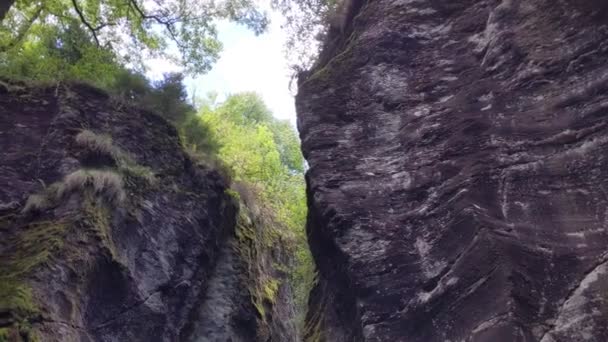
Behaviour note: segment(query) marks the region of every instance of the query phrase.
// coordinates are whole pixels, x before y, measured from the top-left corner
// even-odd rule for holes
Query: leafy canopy
[[[141,67],[147,57],[162,56],[177,62],[193,73],[202,73],[207,71],[218,58],[221,45],[217,38],[217,33],[214,20],[219,19],[231,20],[245,25],[258,34],[266,29],[268,22],[266,14],[259,11],[254,4],[254,0],[227,0],[219,2],[203,0],[44,0],[11,0],[0,5],[0,51],[5,51],[23,44],[50,26],[55,26],[61,31],[76,25],[85,30],[96,45],[112,52],[121,62]],[[6,6],[10,7],[7,13],[3,12]]]
[[[100,49],[90,40],[86,32],[79,26],[74,24],[65,28],[49,25],[37,25],[30,27],[31,35],[35,35],[36,39],[27,39],[20,45],[0,54],[0,75],[8,78],[33,80],[45,82],[58,81],[68,79],[88,81],[100,87],[107,89],[112,88],[123,69],[117,62],[115,57],[111,51]]]
[[[235,168],[237,177],[245,180],[270,184],[279,175],[290,175],[303,172],[303,158],[300,151],[300,142],[294,129],[288,121],[276,119],[257,93],[245,92],[229,96],[222,104],[215,106],[202,106],[200,115],[203,121],[207,123],[212,129],[215,139],[220,145],[220,155],[231,167]]]

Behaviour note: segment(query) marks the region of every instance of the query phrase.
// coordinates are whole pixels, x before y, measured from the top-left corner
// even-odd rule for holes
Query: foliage
[[[158,1],[132,0],[51,0],[44,1],[25,0],[12,0],[13,4],[5,17],[0,16],[0,51],[5,51],[37,36],[36,29],[42,27],[56,26],[65,29],[76,25],[94,41],[96,46],[101,47],[120,58],[121,62],[141,66],[147,57],[163,56],[176,61],[190,72],[201,73],[208,71],[217,59],[222,46],[218,40],[214,20],[221,19],[231,20],[245,25],[258,34],[264,31],[269,23],[266,15],[257,9],[253,0],[230,0],[219,2],[211,2],[203,0],[180,0]]]
[[[211,130],[205,122],[197,115],[189,115],[180,126],[180,132],[183,138],[183,143],[192,151],[196,153],[200,152],[210,154],[215,154],[219,147],[217,142],[213,139]]]
[[[276,219],[296,237],[296,265],[292,272],[292,282],[296,297],[297,306],[302,310],[306,305],[306,300],[313,278],[313,265],[306,239],[305,228],[307,209],[306,204],[305,185],[303,176],[304,164],[297,135],[289,122],[275,119],[260,97],[254,93],[243,93],[229,96],[222,104],[202,103],[199,114],[201,119],[208,127],[212,135],[212,139],[219,145],[218,156],[232,171],[235,181],[245,181],[260,190],[258,194],[262,201],[271,208]]]
[[[290,123],[286,120],[280,121],[276,120],[270,123],[270,124],[274,139],[280,154],[281,162],[285,165],[293,172],[300,173],[304,173],[304,164],[300,149],[299,139],[296,132]]]
[[[222,146],[220,153],[228,164],[239,170],[242,178],[249,181],[268,182],[274,179],[274,175],[281,174],[286,175],[303,172],[303,158],[301,154],[299,140],[292,125],[288,121],[275,119],[260,97],[254,93],[247,92],[230,96],[221,104],[215,107],[203,105],[200,113],[205,123],[212,127],[215,138]]]
[[[149,104],[155,108],[159,113],[163,113],[170,121],[177,122],[181,122],[185,121],[188,112],[194,112],[194,108],[188,103],[188,95],[183,83],[184,74],[178,73],[170,73],[165,75],[163,79],[152,84],[154,89],[154,95],[145,102]]]
[[[65,28],[49,25],[35,25],[30,30],[35,37],[27,40],[21,44],[10,49],[0,52],[0,74],[6,77],[47,82],[72,79],[81,80],[94,80],[95,84],[103,88],[110,88],[116,80],[116,76],[122,69],[111,52],[97,48],[87,37],[85,32],[78,25],[71,25]]]
[[[329,30],[332,18],[340,4],[350,0],[271,0],[273,7],[281,12],[285,18],[285,23],[283,27],[287,34],[286,49],[288,58],[290,61],[292,69],[297,72],[310,69],[316,59],[323,41]]]

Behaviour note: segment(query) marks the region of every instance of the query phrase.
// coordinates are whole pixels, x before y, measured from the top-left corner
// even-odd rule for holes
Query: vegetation
[[[307,245],[305,230],[306,215],[307,211],[304,178],[304,163],[299,146],[299,140],[294,129],[289,122],[274,118],[259,96],[254,93],[242,93],[229,96],[226,100],[219,104],[209,100],[203,103],[199,110],[199,117],[202,124],[210,132],[212,139],[218,145],[217,156],[230,170],[235,182],[246,182],[250,189],[244,189],[240,186],[235,186],[240,193],[239,198],[252,197],[246,193],[253,189],[260,200],[271,209],[271,214],[281,227],[276,231],[287,236],[284,241],[291,239],[296,257],[295,265],[291,273],[292,284],[295,292],[297,306],[302,310],[306,305],[307,295],[312,283],[314,273],[312,260]],[[269,283],[263,290],[268,294],[276,292],[274,283]]]
[[[26,214],[43,211],[56,205],[63,199],[77,191],[82,191],[88,188],[92,190],[95,195],[106,200],[109,203],[116,205],[122,203],[125,198],[122,177],[115,172],[102,170],[88,170],[80,169],[68,175],[60,182],[55,183],[45,189],[43,193],[31,195],[28,199],[22,212]]]
[[[298,307],[303,310],[313,275],[313,265],[307,246],[305,230],[306,200],[303,174],[305,168],[296,132],[289,122],[275,119],[260,97],[254,93],[233,94],[220,103],[209,97],[196,107],[190,102],[183,83],[184,73],[172,73],[157,81],[150,81],[144,75],[143,60],[152,57],[163,57],[177,62],[187,73],[207,72],[218,57],[222,45],[217,40],[214,19],[229,19],[245,25],[257,33],[263,32],[268,24],[268,18],[254,6],[253,0],[230,0],[219,2],[172,0],[168,1],[114,0],[12,0],[0,4],[0,77],[30,81],[58,83],[75,80],[87,82],[108,91],[117,103],[142,106],[161,115],[177,127],[184,145],[192,155],[218,168],[225,168],[236,184],[245,184],[255,192],[255,199],[271,218],[264,223],[274,226],[265,233],[262,242],[274,241],[291,242],[297,260],[290,273]],[[42,211],[57,205],[59,201],[78,191],[104,199],[110,204],[121,203],[125,198],[123,181],[134,175],[153,184],[155,176],[150,170],[137,164],[130,156],[113,144],[111,137],[83,129],[76,137],[76,143],[90,153],[109,159],[114,164],[102,169],[80,169],[29,198],[23,210],[27,214]],[[288,20],[298,17],[301,22],[293,22],[291,48],[302,38],[307,41],[326,30],[325,19],[333,5],[325,1],[311,2],[300,0],[294,2],[276,1],[274,5],[288,15]],[[280,285],[276,278],[267,278],[259,285],[260,298],[272,302],[276,296]],[[41,263],[60,241],[53,238],[43,250],[46,254],[34,253],[35,261],[25,258],[23,262]],[[20,291],[19,304],[22,310],[31,310],[27,294],[14,285],[10,291]],[[237,200],[246,202],[244,191],[236,186],[227,192]],[[64,231],[64,226],[49,225],[38,226],[43,233],[50,229]],[[303,43],[304,51],[311,57],[308,43]],[[0,329],[0,341],[5,333]],[[300,60],[299,65],[310,63]],[[48,234],[54,237],[62,234]]]
[[[347,5],[353,1],[350,0],[272,0],[273,7],[283,13],[285,19],[285,23],[283,28],[287,34],[286,49],[288,58],[295,73],[310,69],[318,56],[322,43],[333,25],[336,25],[336,22],[346,9]]]
[[[252,0],[230,0],[219,2],[212,2],[201,0],[181,0],[159,1],[127,0],[123,1],[105,0],[49,0],[45,1],[25,0],[9,0],[0,5],[0,52],[19,48],[30,43],[44,31],[53,30],[66,33],[77,28],[93,41],[94,45],[117,57],[122,64],[130,64],[141,67],[144,59],[159,56],[174,60],[192,72],[199,73],[206,72],[217,59],[222,46],[218,40],[214,20],[221,19],[231,20],[245,25],[257,33],[264,32],[268,23],[266,15],[257,9]]]
[[[0,329],[0,341],[17,341],[16,336],[24,336],[29,341],[38,341],[36,333],[31,331],[30,322],[38,318],[41,313],[36,300],[29,285],[23,280],[24,276],[33,269],[48,262],[52,255],[63,246],[65,234],[69,226],[69,222],[60,220],[54,221],[39,221],[29,223],[23,226],[15,218],[14,215],[0,217],[0,231],[11,225],[19,225],[19,235],[9,237],[7,245],[9,249],[0,262],[0,309],[9,324]]]
[[[115,66],[127,66],[140,72],[145,70],[144,61],[151,58],[163,58],[174,62],[190,75],[208,72],[219,57],[222,47],[217,37],[216,22],[220,20],[228,20],[245,25],[257,34],[264,32],[269,24],[268,15],[255,6],[255,0],[227,0],[220,2],[174,0],[162,1],[127,0],[123,1],[105,0],[9,0],[0,3],[0,66],[14,74],[34,76],[40,80],[58,80],[57,74],[69,79],[96,79],[95,83],[109,88],[121,73]],[[347,1],[327,0],[271,0],[273,7],[284,15],[287,35],[286,49],[293,68],[298,71],[310,68],[317,55],[320,45],[341,7]]]
[[[95,133],[89,130],[82,130],[75,138],[75,142],[97,157],[108,158],[117,166],[118,170],[125,174],[141,178],[151,184],[156,181],[154,173],[148,168],[140,165],[133,160],[131,156],[113,144],[112,138],[109,136]],[[93,181],[98,183],[103,180],[99,173],[104,171],[93,171],[88,172],[93,177]],[[113,182],[118,184],[118,181]]]

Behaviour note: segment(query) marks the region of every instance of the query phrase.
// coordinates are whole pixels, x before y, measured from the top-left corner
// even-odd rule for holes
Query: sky
[[[210,72],[204,75],[187,79],[186,84],[191,96],[193,92],[198,96],[203,96],[209,92],[216,92],[220,101],[227,95],[247,91],[254,91],[261,95],[265,103],[272,111],[275,117],[288,120],[295,124],[295,109],[293,93],[289,90],[290,72],[284,50],[285,35],[281,28],[282,15],[275,13],[271,13],[271,22],[266,33],[257,36],[244,26],[225,21],[219,22],[217,27],[219,39],[224,46],[219,59]],[[154,60],[149,63],[150,70],[148,76],[155,79],[160,78],[164,72],[177,71],[177,67],[164,60]]]

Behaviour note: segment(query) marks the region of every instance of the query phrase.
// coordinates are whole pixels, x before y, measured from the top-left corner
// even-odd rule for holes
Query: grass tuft
[[[114,158],[116,158],[117,152],[117,148],[113,144],[112,138],[110,136],[106,135],[97,134],[89,130],[84,130],[77,134],[75,138],[76,143],[83,147],[87,148],[89,151]]]
[[[143,179],[152,185],[156,181],[156,177],[150,168],[140,165],[127,153],[118,147],[114,145],[112,138],[108,135],[95,133],[89,130],[82,130],[75,138],[76,143],[89,151],[105,157],[111,158],[116,164],[121,172]]]
[[[122,178],[119,174],[111,171],[101,170],[90,170],[80,169],[68,175],[60,182],[55,183],[45,189],[44,193],[31,195],[28,199],[22,211],[23,214],[37,212],[41,212],[57,205],[60,201],[77,192],[82,192],[88,189],[93,191],[93,194],[104,199],[109,203],[115,205],[121,204],[126,199]]]

